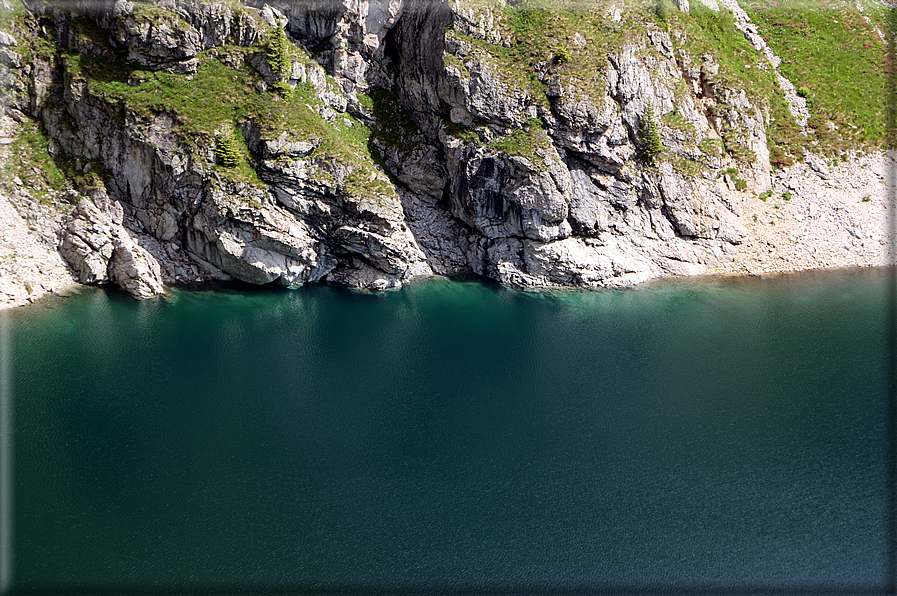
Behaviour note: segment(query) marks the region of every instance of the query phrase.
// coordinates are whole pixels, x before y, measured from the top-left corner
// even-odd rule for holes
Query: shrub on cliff
[[[216,158],[219,164],[224,167],[231,168],[237,166],[240,162],[241,158],[239,148],[236,141],[230,132],[222,132],[218,137],[216,143],[215,152]]]
[[[272,85],[272,89],[281,97],[285,99],[288,99],[292,97],[294,90],[287,82],[283,81],[277,81]]]
[[[648,100],[645,105],[644,111],[640,118],[640,134],[642,142],[642,154],[646,162],[653,165],[664,149],[656,123],[652,101]]]
[[[268,63],[276,77],[282,80],[287,76],[290,65],[289,43],[282,28],[275,27],[271,34],[268,42],[267,53]]]
[[[557,64],[565,64],[571,62],[571,57],[569,53],[566,49],[562,47],[554,53],[554,59]]]

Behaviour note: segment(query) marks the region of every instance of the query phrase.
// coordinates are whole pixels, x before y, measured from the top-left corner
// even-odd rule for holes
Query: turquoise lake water
[[[14,429],[13,591],[80,592],[239,590],[360,593],[585,593],[595,590],[797,591],[881,591],[887,577],[887,487],[888,277],[883,270],[852,270],[763,279],[705,279],[655,283],[637,289],[535,294],[472,281],[431,280],[378,296],[317,285],[297,290],[176,291],[173,298],[143,302],[99,289],[7,313]]]

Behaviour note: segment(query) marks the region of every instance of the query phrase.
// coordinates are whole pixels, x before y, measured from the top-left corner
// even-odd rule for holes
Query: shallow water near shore
[[[528,294],[488,284],[435,279],[378,296],[316,285],[292,291],[176,291],[171,299],[138,302],[116,293],[96,291],[8,313],[14,420],[14,589],[72,591],[243,589],[308,592],[455,591],[505,593],[605,589],[822,589],[881,590],[886,579],[887,332],[887,271],[863,269],[759,279],[708,279],[653,283],[636,289]]]

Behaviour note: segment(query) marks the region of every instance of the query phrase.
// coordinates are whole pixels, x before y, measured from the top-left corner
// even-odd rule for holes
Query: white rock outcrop
[[[83,197],[70,215],[63,230],[59,249],[62,256],[76,272],[81,283],[90,284],[114,283],[137,298],[148,298],[165,293],[159,262],[137,243],[126,228],[121,225],[122,211],[118,203],[110,203],[109,212],[101,210],[90,198]]]

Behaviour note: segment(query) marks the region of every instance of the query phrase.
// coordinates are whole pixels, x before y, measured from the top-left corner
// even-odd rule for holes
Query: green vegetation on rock
[[[16,176],[42,201],[48,201],[50,192],[64,190],[66,178],[64,173],[57,165],[49,153],[49,141],[38,123],[33,121],[29,121],[21,125],[20,134],[9,147],[11,158],[6,160],[0,167],[0,180],[10,181]]]
[[[811,118],[809,124],[812,134],[803,142],[813,147],[815,152],[836,154],[848,147],[879,146],[885,141],[887,96],[885,67],[888,57],[884,42],[878,33],[885,30],[883,7],[873,2],[853,2],[845,0],[748,0],[745,6],[767,43],[782,59],[780,70],[807,100]]]
[[[197,72],[191,77],[157,71],[145,70],[135,63],[126,62],[123,58],[114,61],[77,54],[64,54],[67,71],[82,78],[90,92],[112,103],[146,117],[166,111],[176,115],[183,130],[210,133],[220,127],[222,123],[236,120],[239,116],[264,108],[264,103],[277,100],[258,95],[253,84],[261,78],[249,69],[238,71],[228,67],[215,58],[216,50],[201,53]],[[230,51],[248,53],[246,48],[229,48]]]
[[[710,138],[706,138],[698,143],[698,147],[701,151],[703,153],[709,156],[714,157],[722,155],[723,151],[722,146],[722,142],[720,139]]]
[[[480,144],[481,139],[478,133],[469,127],[465,126],[462,124],[453,123],[449,118],[443,118],[443,127],[447,135],[460,140],[467,144]]]
[[[154,0],[132,0],[130,16],[138,23],[148,23],[158,27],[172,25],[176,28],[184,30],[188,30],[192,28],[178,13],[158,5]]]
[[[639,38],[653,52],[647,33],[660,27],[674,40],[674,52],[694,66],[701,66],[701,56],[710,55],[719,69],[707,77],[720,101],[724,90],[747,92],[749,100],[763,110],[773,165],[783,166],[803,157],[803,148],[808,145],[823,153],[835,153],[840,146],[878,146],[884,138],[884,107],[883,45],[874,28],[884,17],[868,6],[863,13],[845,0],[825,0],[818,10],[794,0],[750,0],[748,9],[770,46],[783,58],[781,72],[792,80],[811,106],[810,137],[805,135],[791,113],[774,71],[762,53],[753,48],[737,27],[732,13],[724,8],[715,12],[697,1],[684,13],[665,0],[623,9],[623,19],[611,20],[612,2],[605,0],[549,2],[545,0],[521,0],[505,4],[489,3],[496,17],[495,29],[510,47],[460,35],[456,29],[449,34],[488,54],[509,84],[529,91],[533,99],[547,105],[544,80],[554,75],[565,92],[597,99],[604,95],[604,74],[608,69],[607,57],[626,43],[638,43]],[[719,118],[724,151],[743,163],[756,158],[736,130],[726,130],[727,118]],[[665,125],[685,130],[687,123],[665,113],[661,118]],[[465,72],[464,64],[449,54],[444,60]],[[474,13],[485,10],[482,2],[464,2]],[[817,68],[819,64],[832,64],[835,68]],[[717,106],[721,116],[727,106]]]
[[[240,122],[253,121],[267,134],[275,136],[286,130],[293,138],[317,141],[313,156],[342,161],[364,181],[355,185],[354,190],[363,194],[374,192],[367,184],[370,177],[361,172],[376,171],[369,142],[371,130],[349,114],[339,114],[333,122],[326,121],[318,112],[322,105],[311,85],[301,84],[287,96],[258,92],[255,87],[262,77],[246,63],[250,56],[262,49],[224,46],[200,53],[197,72],[191,76],[146,70],[121,58],[111,62],[106,59],[70,53],[64,55],[65,64],[70,74],[80,78],[90,92],[121,108],[147,118],[160,113],[171,113],[178,119],[177,131],[200,147],[214,144],[214,133],[223,127],[231,129]],[[248,165],[248,149],[240,147],[246,158],[224,172],[223,176],[258,185],[262,183]],[[244,67],[239,70],[226,66],[217,56],[242,54]],[[243,142],[240,134],[233,136],[238,145]]]
[[[620,46],[633,35],[644,30],[643,23],[630,20],[618,24],[607,19],[606,15],[612,3],[608,0],[549,2],[542,0],[522,0],[506,4],[500,26],[502,35],[511,39],[511,48],[504,53],[505,65],[521,73],[529,73],[530,88],[544,93],[544,87],[539,80],[539,75],[547,69],[560,76],[579,93],[587,97],[597,93],[603,94],[603,86],[599,84],[607,67],[607,54]]]
[[[644,107],[644,111],[640,118],[640,134],[642,141],[642,146],[641,150],[645,161],[650,164],[654,165],[663,152],[664,149],[656,123],[654,110],[652,102],[649,100]]]
[[[0,8],[0,31],[6,32],[15,36],[19,36],[25,31],[35,22],[34,16],[30,13],[21,0],[7,0],[6,6],[9,8]],[[29,46],[20,44],[12,49],[28,60],[31,59]]]
[[[695,128],[692,122],[687,119],[674,107],[673,111],[664,114],[661,119],[664,124],[681,131],[694,134],[695,132]]]
[[[241,160],[241,157],[238,145],[230,131],[222,131],[216,139],[215,154],[219,164],[224,167],[228,168],[232,168],[238,165]]]
[[[290,51],[290,44],[283,29],[279,27],[273,27],[270,35],[267,48],[267,57],[268,63],[277,79],[272,86],[273,90],[283,97],[287,98],[292,94],[293,88],[285,82],[289,74],[290,67],[292,62],[292,54]]]
[[[528,120],[523,128],[512,129],[508,134],[496,138],[487,145],[488,149],[500,152],[507,155],[528,158],[539,172],[547,168],[544,158],[540,158],[539,151],[553,151],[553,146],[550,138],[544,128],[541,120],[534,118]]]
[[[727,175],[731,178],[736,190],[742,191],[746,189],[747,185],[746,181],[739,176],[739,172],[737,168],[733,168],[729,167],[721,173]]]
[[[798,149],[803,141],[800,129],[791,113],[774,72],[764,56],[750,45],[737,27],[732,13],[724,9],[714,11],[696,1],[688,14],[676,10],[671,15],[671,26],[684,34],[682,48],[697,67],[701,56],[709,54],[719,66],[719,72],[710,79],[719,92],[723,89],[743,89],[754,103],[765,109],[768,124],[766,133],[771,148],[773,165],[788,165],[801,153]],[[723,130],[723,149],[744,162],[753,158],[734,138]]]
[[[478,22],[491,22],[493,14],[495,25],[489,37],[494,43],[459,33],[459,26],[448,33],[489,58],[504,83],[529,92],[534,101],[548,108],[547,83],[550,79],[559,93],[601,101],[606,93],[605,78],[609,69],[608,58],[627,44],[645,47],[651,53],[659,46],[652,32],[660,29],[672,42],[672,50],[681,68],[703,68],[706,56],[714,67],[703,72],[704,90],[714,102],[714,124],[723,141],[717,148],[706,145],[700,149],[708,155],[726,154],[744,164],[757,158],[739,126],[735,108],[724,103],[744,90],[750,103],[761,109],[772,164],[781,168],[803,158],[804,149],[835,156],[847,149],[879,148],[885,141],[887,57],[881,32],[886,30],[887,9],[873,0],[826,0],[811,3],[806,0],[747,0],[743,5],[773,51],[783,59],[779,71],[795,84],[797,94],[806,99],[811,116],[805,131],[792,113],[774,69],[763,53],[756,50],[737,26],[733,13],[723,7],[715,11],[700,2],[692,2],[685,13],[666,0],[619,7],[610,0],[518,0],[508,3],[485,0],[463,0],[462,12]],[[675,112],[658,115],[658,122],[687,135],[694,134],[688,122]],[[444,63],[466,74],[465,59],[446,54]]]

